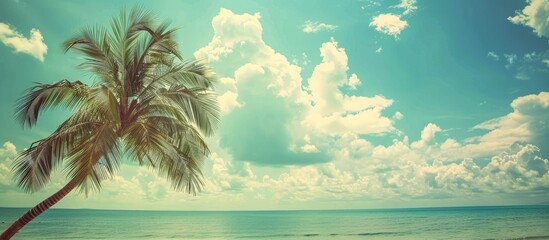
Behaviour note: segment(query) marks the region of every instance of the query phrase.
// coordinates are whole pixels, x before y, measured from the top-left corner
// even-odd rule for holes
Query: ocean
[[[549,206],[499,206],[497,207],[470,207],[358,210],[287,211],[128,211],[72,209],[50,209],[21,230],[13,239],[549,239]],[[4,230],[27,209],[11,208],[0,208],[0,231]]]

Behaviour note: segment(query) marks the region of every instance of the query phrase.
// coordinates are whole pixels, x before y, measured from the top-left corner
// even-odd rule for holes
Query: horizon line
[[[157,212],[294,212],[301,211],[305,212],[322,211],[369,211],[398,210],[407,210],[438,209],[447,209],[470,208],[483,208],[481,207],[489,208],[512,207],[541,206],[549,206],[549,202],[542,202],[544,203],[528,204],[500,205],[472,205],[450,206],[424,207],[405,207],[383,208],[359,208],[337,209],[259,209],[237,210],[188,210],[148,209],[117,209],[95,208],[51,208],[51,210],[81,210],[104,211],[134,211]],[[0,209],[30,209],[33,207],[6,207],[0,206]]]

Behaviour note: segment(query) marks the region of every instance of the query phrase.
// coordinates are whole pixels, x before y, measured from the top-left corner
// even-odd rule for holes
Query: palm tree
[[[74,112],[49,136],[34,143],[17,157],[13,169],[19,186],[27,192],[34,192],[42,188],[49,180],[51,171],[63,166],[70,181],[61,189],[27,212],[2,233],[0,239],[9,239],[26,224],[59,201],[75,188],[87,193],[100,190],[102,180],[107,179],[116,173],[121,163],[123,154],[140,165],[150,167],[169,180],[174,189],[194,193],[202,186],[200,165],[210,151],[202,136],[212,135],[219,120],[219,110],[213,90],[214,74],[204,63],[196,60],[183,60],[178,50],[178,45],[174,39],[175,29],[169,27],[168,23],[156,24],[151,13],[139,8],[134,8],[129,12],[122,10],[119,17],[113,18],[110,29],[99,26],[86,28],[63,43],[65,51],[74,50],[84,55],[81,67],[92,72],[98,81],[91,86],[78,81],[72,82],[65,80],[52,84],[37,84],[18,103],[17,118],[23,126],[34,126],[41,111],[50,107],[65,106]]]

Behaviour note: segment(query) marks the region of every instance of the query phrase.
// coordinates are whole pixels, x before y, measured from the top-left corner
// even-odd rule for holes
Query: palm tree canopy
[[[130,12],[122,10],[119,16],[113,19],[109,28],[99,26],[87,28],[63,43],[65,51],[72,50],[84,55],[84,60],[79,66],[97,76],[97,82],[90,86],[78,81],[72,82],[65,80],[52,84],[37,84],[17,103],[17,118],[23,126],[34,127],[41,112],[51,107],[66,106],[74,113],[49,136],[34,143],[20,154],[14,163],[17,181],[24,190],[32,192],[41,189],[48,181],[52,171],[63,165],[69,178],[79,180],[79,189],[86,193],[100,189],[101,181],[112,176],[120,166],[123,153],[141,165],[152,167],[171,182],[174,189],[195,193],[202,185],[200,165],[210,151],[203,137],[213,135],[219,120],[219,109],[213,89],[215,76],[205,63],[195,60],[183,60],[174,37],[176,29],[170,28],[168,23],[157,24],[152,14],[140,8],[133,8]]]

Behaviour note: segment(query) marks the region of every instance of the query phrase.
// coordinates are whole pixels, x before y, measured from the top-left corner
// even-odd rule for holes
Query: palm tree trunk
[[[0,236],[0,240],[7,240],[11,238],[15,234],[23,227],[39,215],[54,205],[58,202],[69,193],[77,186],[79,182],[76,178],[70,181],[70,182],[57,192],[46,199],[28,211],[22,216],[17,220],[7,229]]]

